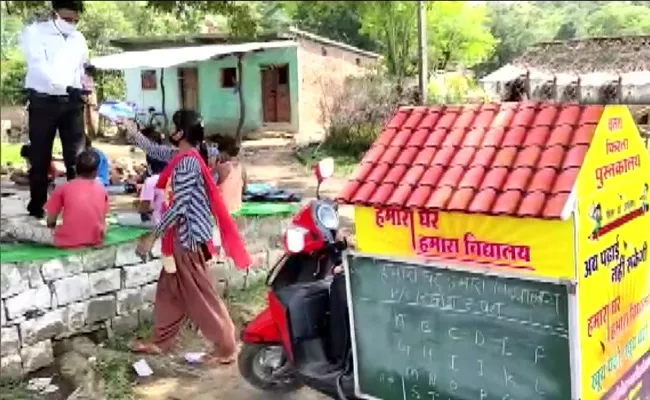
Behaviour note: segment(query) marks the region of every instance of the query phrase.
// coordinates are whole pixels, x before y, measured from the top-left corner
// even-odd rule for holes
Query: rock
[[[58,306],[66,305],[73,302],[77,302],[85,300],[90,297],[90,284],[87,274],[80,274],[78,275],[72,276],[59,280],[53,282],[54,293]]]
[[[161,260],[153,260],[140,265],[124,267],[125,274],[124,279],[124,287],[129,288],[135,288],[152,282],[157,280],[160,274],[162,267]]]
[[[20,325],[21,337],[24,345],[31,345],[42,341],[46,339],[50,339],[66,331],[68,328],[66,324],[67,318],[64,307],[47,313],[40,317],[26,320]]]
[[[45,340],[32,346],[23,347],[21,351],[21,355],[23,363],[23,369],[24,373],[32,372],[44,367],[51,365],[54,362],[52,345],[50,340]]]
[[[121,269],[113,268],[111,269],[91,273],[88,275],[90,287],[91,295],[95,296],[119,290],[121,283]]]
[[[127,289],[117,292],[117,315],[129,314],[141,308],[143,304],[143,291],[140,289]]]
[[[57,280],[81,273],[83,268],[82,259],[78,256],[72,256],[62,259],[56,259],[45,262],[41,267],[41,271],[43,278],[46,282],[49,282]]]
[[[76,352],[88,358],[96,358],[99,352],[99,348],[92,340],[85,336],[78,336],[70,340],[71,350]]]
[[[131,314],[121,315],[113,318],[112,323],[112,328],[115,334],[122,335],[134,332],[138,327],[139,323],[139,316],[137,311]]]
[[[31,263],[25,263],[20,266],[20,271],[22,274],[24,279],[27,279],[31,288],[36,288],[46,285],[40,271],[40,264],[33,262]]]
[[[70,351],[62,355],[59,359],[59,369],[62,376],[65,379],[81,389],[89,383],[89,381],[94,381],[94,372],[91,364],[86,356],[74,351]]]
[[[142,263],[142,259],[135,253],[135,250],[137,245],[135,241],[134,241],[117,247],[116,251],[115,266],[119,267],[140,264]]]
[[[0,264],[0,297],[3,299],[13,296],[22,292],[29,288],[29,283],[28,279],[24,279],[16,264]]]
[[[142,325],[147,325],[153,323],[154,316],[153,315],[153,306],[151,305],[146,305],[148,306],[143,306],[143,308],[138,311],[139,319],[139,323],[142,327]]]
[[[0,357],[0,375],[4,378],[18,378],[23,376],[23,372],[22,361],[20,354],[11,354],[13,355],[4,356]]]
[[[83,272],[92,272],[101,270],[109,268],[112,268],[115,264],[117,253],[117,247],[115,246],[105,248],[91,251],[83,255]]]
[[[87,302],[71,303],[66,309],[66,314],[67,318],[66,323],[67,326],[70,331],[74,331],[80,329],[85,325],[86,322]]]
[[[116,314],[116,297],[113,295],[109,295],[90,299],[87,304],[86,313],[86,324],[92,324],[113,318]]]
[[[18,354],[20,350],[21,346],[20,338],[18,330],[18,326],[12,326],[10,327],[4,327],[0,329],[0,354],[2,357],[7,356],[13,354]]]
[[[143,301],[147,303],[154,303],[155,299],[155,296],[157,288],[157,283],[153,283],[153,284],[146,285],[141,288],[142,298]]]
[[[51,309],[52,305],[52,295],[48,286],[42,286],[37,288],[27,290],[15,296],[5,300],[5,304],[7,311],[7,317],[12,320],[18,318],[27,313],[36,311],[37,312]]]

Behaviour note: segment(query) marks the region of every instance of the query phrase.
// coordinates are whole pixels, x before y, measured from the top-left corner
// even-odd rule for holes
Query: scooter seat
[[[287,317],[293,342],[297,343],[304,340],[319,338],[327,334],[329,307],[329,288],[331,284],[331,278],[314,282],[294,284],[279,290],[276,293],[279,299],[286,308]]]

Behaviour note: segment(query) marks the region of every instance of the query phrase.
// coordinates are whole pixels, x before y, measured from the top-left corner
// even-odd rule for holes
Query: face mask
[[[180,141],[184,138],[184,134],[181,134],[179,138],[177,139],[174,138],[174,136],[177,136],[179,132],[176,132],[169,136],[169,140],[172,145],[176,147],[178,147],[180,143]]]
[[[76,25],[64,20],[58,16],[57,17],[54,22],[58,29],[63,35],[67,36],[73,33],[76,29]]]

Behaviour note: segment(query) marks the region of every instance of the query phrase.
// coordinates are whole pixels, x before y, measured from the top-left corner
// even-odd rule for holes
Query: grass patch
[[[347,177],[354,171],[360,160],[354,156],[346,154],[341,154],[324,146],[319,146],[314,144],[314,145],[305,146],[298,149],[294,154],[296,158],[301,164],[310,169],[320,161],[325,158],[330,157],[334,158],[335,168],[335,176],[342,177]]]
[[[25,165],[25,161],[20,155],[20,150],[23,145],[22,143],[14,143],[0,142],[0,165],[5,166],[10,165],[16,167]],[[53,156],[57,157],[61,157],[61,153],[62,154],[60,141],[55,140],[53,147]]]
[[[117,400],[131,400],[135,398],[133,389],[132,376],[133,374],[131,353],[117,353],[100,357],[95,366],[95,370],[104,381],[106,398]]]
[[[35,393],[27,391],[27,382],[23,380],[15,379],[8,379],[4,378],[0,380],[0,400],[28,400],[35,399]]]

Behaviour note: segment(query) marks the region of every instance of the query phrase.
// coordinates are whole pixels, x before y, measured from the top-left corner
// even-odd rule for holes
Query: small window
[[[322,46],[321,51],[322,56],[327,56],[328,53],[326,48],[324,46],[323,48]]]
[[[289,81],[288,72],[288,68],[287,66],[283,66],[278,68],[278,84],[281,85],[287,85]]]
[[[141,90],[157,90],[157,75],[155,70],[141,70]]]
[[[361,60],[360,58],[356,58],[355,61],[355,62],[357,66],[361,66]]]
[[[237,68],[221,68],[221,88],[234,88],[237,84]]]

